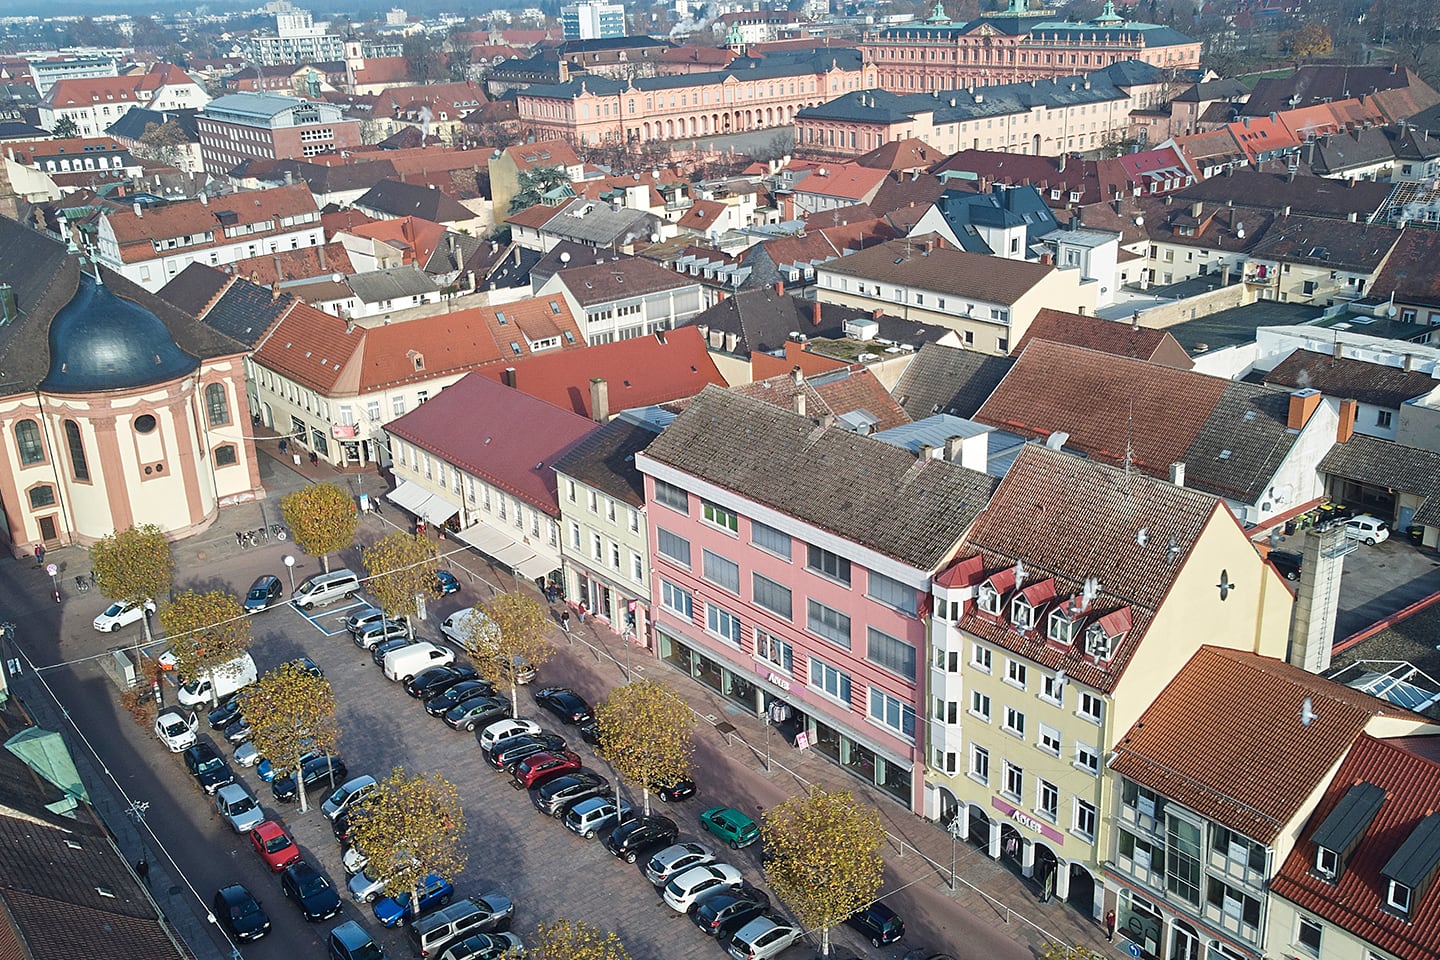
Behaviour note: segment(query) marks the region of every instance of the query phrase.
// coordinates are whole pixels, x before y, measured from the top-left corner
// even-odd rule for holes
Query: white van
[[[385,655],[383,666],[386,677],[392,681],[407,681],[420,672],[431,667],[444,666],[453,662],[455,658],[454,652],[448,648],[428,641],[420,641],[394,650]]]
[[[328,604],[340,599],[353,597],[360,588],[359,576],[349,569],[340,569],[327,573],[317,574],[307,578],[299,584],[292,595],[291,602],[297,607],[308,610],[318,605]]]
[[[472,624],[478,623],[481,636],[494,629],[494,625],[488,616],[472,607],[466,607],[451,614],[441,623],[440,630],[444,636],[463,648],[471,640]]]
[[[180,686],[177,697],[179,703],[186,706],[193,706],[224,698],[255,682],[258,676],[257,667],[251,655],[247,652],[223,665]]]

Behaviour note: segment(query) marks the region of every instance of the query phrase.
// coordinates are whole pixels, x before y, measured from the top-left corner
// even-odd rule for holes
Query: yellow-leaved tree
[[[650,791],[691,777],[694,718],[686,703],[668,688],[653,680],[642,678],[615,689],[598,706],[596,712],[600,738],[597,750],[621,779],[643,790],[645,816],[650,816]]]
[[[522,677],[530,675],[550,658],[554,652],[548,636],[551,626],[547,611],[539,602],[525,593],[515,591],[496,595],[487,603],[476,604],[468,621],[467,634],[462,640],[466,652],[480,676],[498,686],[509,685],[512,695],[512,714],[518,715],[518,684]]]
[[[1053,942],[1048,944],[1039,956],[1039,960],[1103,960],[1103,954],[1082,946],[1069,946]]]
[[[456,787],[438,775],[410,775],[398,766],[350,812],[351,840],[369,859],[368,873],[385,882],[385,894],[404,901],[408,894],[407,911],[413,913],[418,907],[418,887],[431,872],[453,880],[463,871],[468,858],[462,840],[466,823]]]
[[[158,615],[171,643],[177,674],[186,681],[198,683],[213,670],[233,660],[247,651],[252,639],[250,621],[237,598],[227,592],[217,590],[203,593],[186,591],[160,607]],[[216,685],[211,682],[211,704],[218,700]]]
[[[171,588],[174,563],[169,542],[157,525],[147,524],[117,531],[97,541],[90,547],[90,558],[99,591],[112,600],[128,604],[155,600],[164,597]],[[146,640],[150,639],[148,618],[142,618]]]
[[[762,819],[762,837],[769,860],[764,871],[773,891],[789,906],[805,929],[821,931],[821,955],[829,955],[829,930],[872,902],[883,881],[883,860],[880,853],[885,834],[878,812],[858,802],[847,790],[828,791],[818,786],[766,810]]]
[[[275,769],[297,771],[297,786],[301,813],[309,810],[303,780],[298,775],[301,757],[310,752],[332,754],[338,744],[339,727],[336,715],[336,702],[328,679],[297,663],[288,662],[264,674],[245,692],[243,710],[245,719],[253,731],[252,740],[260,756],[268,758]]]
[[[328,555],[350,547],[354,543],[358,521],[357,509],[349,493],[334,483],[319,483],[292,492],[281,500],[282,515],[296,542],[305,552],[320,559],[324,570],[328,572]]]
[[[433,546],[426,537],[396,531],[362,550],[362,561],[369,575],[367,587],[388,619],[412,618],[418,611],[417,597],[422,595],[439,596],[439,587],[436,577],[438,558]],[[413,625],[410,630],[413,637]]]
[[[550,922],[539,922],[532,936],[526,938],[527,946],[525,953],[526,960],[630,960],[630,956],[616,934],[598,929],[583,921],[560,919]]]

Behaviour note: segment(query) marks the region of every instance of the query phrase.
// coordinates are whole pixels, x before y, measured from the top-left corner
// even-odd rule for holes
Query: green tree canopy
[[[518,178],[519,190],[511,200],[509,213],[515,213],[540,203],[546,193],[570,182],[563,168],[549,167],[540,167],[521,171]]]
[[[79,133],[78,127],[74,119],[68,116],[62,116],[55,124],[51,132],[54,139],[68,139],[77,137]]]
[[[97,541],[90,548],[90,558],[100,592],[110,599],[128,603],[163,597],[170,590],[174,564],[169,542],[158,526],[148,524],[117,531]]]
[[[598,706],[596,710],[600,735],[599,752],[621,779],[643,789],[645,814],[650,816],[650,791],[691,776],[694,718],[687,704],[671,690],[654,680],[642,678],[615,689]]]
[[[320,559],[324,569],[328,572],[328,554],[346,549],[354,543],[358,520],[357,509],[351,497],[344,489],[333,483],[319,483],[295,491],[285,496],[281,502],[282,515],[296,542],[305,552]]]
[[[385,537],[362,551],[362,561],[370,576],[367,587],[388,618],[414,617],[417,612],[417,595],[439,596],[437,578],[438,558],[431,542],[425,537],[397,531]]]
[[[526,938],[527,948],[525,955],[528,960],[630,960],[630,956],[615,932],[602,931],[583,921],[560,919],[554,921],[538,923],[533,935]]]
[[[470,618],[470,635],[462,640],[467,654],[481,676],[495,684],[510,686],[512,694],[512,713],[518,713],[518,697],[517,688],[519,675],[528,669],[539,669],[555,652],[549,640],[551,625],[546,609],[528,594],[515,591],[496,595],[489,603],[477,604],[474,609],[481,615]]]
[[[181,594],[159,608],[159,618],[165,629],[175,657],[177,673],[187,680],[194,680],[238,657],[248,649],[252,639],[250,621],[237,598],[228,592],[218,590],[201,593],[190,591]],[[212,702],[219,698],[212,683]]]
[[[462,841],[466,822],[456,786],[437,775],[409,775],[398,765],[350,814],[352,842],[369,858],[371,874],[385,882],[388,896],[409,891],[412,911],[418,906],[418,886],[430,872],[455,880],[465,868],[467,857]]]
[[[792,910],[804,927],[822,932],[822,955],[829,955],[829,929],[873,901],[883,881],[883,860],[880,853],[884,840],[884,830],[877,811],[856,801],[847,790],[827,791],[817,786],[765,811],[762,820],[762,839],[770,858],[765,872],[772,889]]]
[[[339,733],[334,694],[328,679],[292,662],[283,664],[261,676],[244,694],[244,716],[253,731],[252,740],[260,756],[268,758],[281,769],[299,770],[301,756],[308,752],[333,753],[338,743]],[[300,809],[304,813],[308,808],[304,784],[297,778]]]

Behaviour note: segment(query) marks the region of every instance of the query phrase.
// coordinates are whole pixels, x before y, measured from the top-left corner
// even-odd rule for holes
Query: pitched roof
[[[820,269],[833,273],[896,284],[997,304],[1013,304],[1056,269],[1051,265],[1006,259],[954,249],[933,235],[890,241],[826,263]],[[921,245],[928,238],[941,243],[927,255],[922,254]]]
[[[1011,625],[981,612],[971,603],[957,625],[966,631],[1053,669],[1064,669],[1074,680],[1108,693],[1119,681],[1195,544],[1222,503],[1214,496],[1031,443],[1024,445],[961,547],[955,567],[973,564],[976,579],[1011,570],[1022,561],[1030,584],[1054,578],[1056,597],[1067,598],[1080,594],[1086,578],[1096,578],[1101,588],[1084,617],[1094,619],[1129,610],[1128,634],[1107,661],[1083,655],[1083,644],[1060,645],[1048,642],[1043,628],[1020,633]],[[1135,532],[1142,527],[1150,532],[1143,545]]]
[[[928,342],[922,346],[907,366],[891,392],[912,419],[919,420],[937,414],[947,414],[967,419],[972,419],[1013,365],[1014,359]]]
[[[441,191],[414,184],[387,179],[379,182],[354,202],[355,206],[378,211],[395,217],[414,216],[439,223],[447,223],[474,219],[476,214]]]
[[[1440,271],[1433,267],[1440,259],[1440,231],[1421,229],[1408,229],[1403,231],[1390,256],[1372,282],[1370,291],[1373,296],[1387,297],[1393,290],[1396,301],[1440,308]]]
[[[550,219],[559,215],[561,208],[540,203],[509,214],[503,222],[513,225],[538,229],[544,226]]]
[[[497,364],[480,371],[485,376],[502,382],[513,369],[516,389],[592,419],[590,383],[595,378],[606,380],[610,415],[634,407],[654,405],[695,395],[707,384],[726,385],[697,330],[690,326],[670,331],[571,350],[539,354],[514,359],[504,367]]]
[[[554,517],[560,512],[553,463],[597,429],[595,422],[472,372],[409,413],[386,424],[385,430],[430,452],[468,472],[485,479]]]
[[[944,155],[918,138],[907,138],[889,142],[853,160],[857,165],[890,171],[907,171],[921,169],[927,170],[944,159]]]
[[[1359,402],[1389,408],[1399,408],[1405,401],[1429,392],[1439,386],[1440,382],[1429,374],[1349,357],[1336,358],[1332,355],[1306,350],[1296,350],[1264,375],[1264,383],[1293,388],[1312,387],[1334,397],[1355,399]]]
[[[406,216],[387,220],[381,220],[357,226],[349,231],[352,235],[369,239],[378,239],[402,251],[404,264],[411,264],[423,269],[429,261],[435,250],[443,241],[447,231],[444,225],[415,216]]]
[[[218,298],[209,302],[200,315],[205,324],[250,347],[254,348],[279,319],[295,304],[294,298],[288,295],[276,296],[270,287],[254,283],[244,278],[236,277]]]
[[[1316,468],[1323,474],[1406,493],[1422,499],[1413,517],[1413,523],[1440,527],[1440,452],[1408,446],[1356,433],[1347,443],[1333,445]]]
[[[1360,735],[1373,716],[1408,716],[1420,723],[1425,719],[1371,696],[1286,663],[1246,652],[1205,645],[1191,658],[1115,746],[1110,769],[1264,845],[1273,843]],[[1316,717],[1305,725],[1299,719],[1307,701]]]
[[[707,387],[642,455],[645,459],[664,463],[921,570],[932,570],[942,563],[988,499],[994,481],[987,476],[944,460],[920,459],[896,446],[838,428],[824,428],[808,417],[715,387]]]
[[[862,415],[869,426],[870,432],[879,432],[909,423],[911,419],[895,400],[871,370],[863,364],[856,363],[837,370],[812,375],[807,380],[834,414],[843,418],[847,415]]]
[[[869,200],[886,177],[889,171],[853,163],[839,163],[819,168],[811,172],[794,186],[795,194],[809,194],[823,197],[861,201]]]
[[[422,296],[436,292],[439,288],[437,282],[417,266],[413,264],[349,275],[345,280],[349,287],[362,302],[369,304],[382,303],[404,297]]]
[[[1188,201],[1198,200],[1224,205],[1228,202],[1281,211],[1288,206],[1294,215],[1345,219],[1353,212],[1363,218],[1368,218],[1382,207],[1393,189],[1392,184],[1361,181],[1353,183],[1312,176],[1297,176],[1292,179],[1286,173],[1268,173],[1239,169],[1191,185],[1174,195],[1178,199]]]
[[[1167,477],[1171,463],[1186,462],[1186,484],[1217,495],[1252,503],[1266,489],[1298,435],[1287,428],[1289,391],[1224,379],[1043,340],[1033,340],[975,416],[978,421],[1031,438],[1043,438],[1057,432],[1069,434],[1064,446],[1105,463],[1126,463],[1152,476]]]
[[[236,261],[233,265],[233,274],[245,277],[253,282],[264,285],[301,279],[329,279],[334,276],[350,274],[355,272],[347,250],[341,243],[333,242],[320,245],[301,247],[290,250],[279,249],[274,253]]]
[[[109,210],[102,214],[109,222],[119,244],[122,261],[131,262],[151,259],[157,255],[152,241],[215,232],[215,240],[209,244],[192,244],[191,248],[231,242],[219,228],[221,214],[234,214],[234,225],[253,225],[260,229],[281,229],[283,219],[307,213],[317,213],[318,209],[307,185],[302,183],[220,197],[206,202],[188,200],[157,205],[136,213],[131,207]]]
[[[1306,264],[1366,274],[1370,274],[1380,267],[1399,238],[1402,230],[1386,226],[1301,216],[1283,216],[1274,221],[1251,251],[1253,258]]]
[[[1387,954],[1406,960],[1430,960],[1440,954],[1440,884],[1430,883],[1417,899],[1408,919],[1384,908],[1389,884],[1381,873],[1423,820],[1440,808],[1440,764],[1408,748],[1405,740],[1380,740],[1366,735],[1359,738],[1337,771],[1299,840],[1269,885],[1271,893],[1285,898],[1310,913],[1340,927]],[[1370,784],[1384,791],[1384,801],[1366,829],[1337,882],[1329,884],[1311,872],[1315,855],[1312,837],[1354,784]]]
[[[1419,78],[1408,70],[1396,70],[1387,64],[1359,65],[1311,64],[1302,66],[1292,74],[1282,77],[1260,79],[1242,108],[1244,115],[1262,116],[1296,107],[1355,98],[1375,92],[1420,84]]]
[[[1141,327],[1124,322],[1045,308],[1039,311],[1013,353],[1020,354],[1030,342],[1037,339],[1070,344],[1105,353],[1154,362],[1177,366],[1183,361],[1182,369],[1188,369],[1193,365],[1178,342],[1166,330]]]
[[[520,171],[536,168],[564,167],[579,165],[579,161],[570,145],[562,140],[549,140],[509,147],[504,152]]]
[[[220,293],[232,279],[226,272],[194,261],[168,282],[156,293],[159,297],[193,316],[202,316],[208,306]]]
[[[665,268],[649,260],[634,257],[620,264],[608,263],[577,265],[562,270],[556,275],[582,307],[623,298],[641,296],[662,291],[678,289],[697,284],[695,279]]]
[[[645,449],[658,435],[653,425],[635,423],[622,419],[615,419],[601,426],[569,451],[556,459],[553,466],[556,472],[565,475],[635,507],[644,506],[644,478],[635,464],[635,454]]]

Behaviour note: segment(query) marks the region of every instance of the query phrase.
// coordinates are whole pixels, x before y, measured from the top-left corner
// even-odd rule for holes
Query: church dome
[[[51,393],[81,393],[136,388],[174,380],[198,369],[199,361],[181,350],[160,318],[135,302],[119,297],[84,273],[74,297],[54,317],[49,327],[50,369],[40,388]]]

